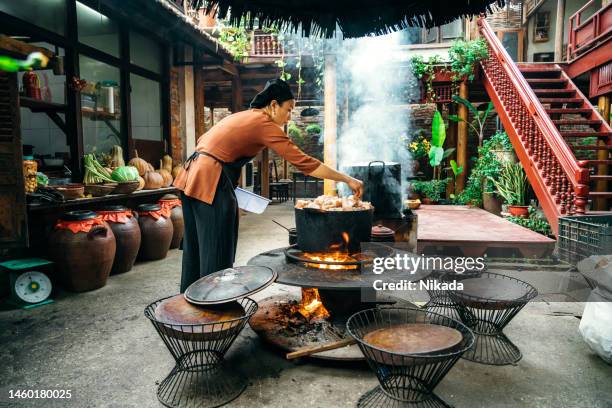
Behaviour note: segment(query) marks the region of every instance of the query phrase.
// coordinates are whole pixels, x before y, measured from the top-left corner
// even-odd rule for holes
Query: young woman
[[[222,120],[199,138],[194,154],[190,156],[173,184],[181,191],[185,226],[183,242],[183,259],[181,283],[181,292],[201,277],[232,266],[235,256],[238,234],[238,206],[234,191],[243,166],[265,147],[271,148],[305,174],[322,179],[328,179],[347,183],[357,197],[361,196],[363,188],[362,182],[327,166],[318,160],[307,155],[294,144],[283,131],[283,126],[290,120],[295,101],[289,86],[283,80],[272,80],[267,83],[263,91],[254,98],[250,105],[251,109],[233,114]]]

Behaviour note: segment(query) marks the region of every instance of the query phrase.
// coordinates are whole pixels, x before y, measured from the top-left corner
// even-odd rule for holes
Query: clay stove
[[[382,276],[366,272],[374,257],[392,257],[398,254],[402,255],[414,251],[396,249],[383,243],[376,243],[367,253],[349,254],[338,250],[320,253],[305,253],[295,246],[275,249],[258,255],[251,259],[247,264],[266,266],[274,270],[278,275],[276,282],[301,288],[301,298],[288,296],[274,296],[259,302],[259,310],[250,320],[251,327],[266,341],[288,352],[341,340],[348,337],[344,327],[349,316],[361,310],[373,307],[377,304],[398,305],[410,304],[398,298],[378,295],[373,289],[373,283]],[[311,357],[333,360],[364,360],[363,354],[355,344],[341,348],[320,352]],[[429,271],[420,270],[413,274],[408,274],[404,271],[387,270],[382,278],[387,282],[398,282],[402,280],[418,281],[427,276]],[[411,232],[411,223],[403,222],[404,232],[399,232],[407,235],[416,233],[416,228]],[[416,236],[413,240],[416,247]]]

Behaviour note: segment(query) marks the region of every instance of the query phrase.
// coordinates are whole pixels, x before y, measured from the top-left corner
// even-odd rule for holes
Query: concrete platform
[[[507,256],[518,253],[525,258],[540,258],[550,254],[554,249],[556,241],[499,217],[479,208],[467,206],[441,205],[421,205],[417,211],[418,219],[418,253],[440,253],[455,249],[459,250],[464,256],[479,257],[485,254],[497,256],[503,255]]]
[[[174,249],[165,260],[138,264],[131,272],[111,277],[106,286],[98,290],[82,294],[60,293],[53,304],[30,310],[0,311],[0,407],[154,408],[161,406],[156,399],[157,384],[168,374],[174,363],[164,344],[143,314],[145,306],[155,300],[178,292],[180,276],[181,252]],[[478,408],[555,407],[574,408],[610,408],[612,399],[612,369],[588,349],[578,332],[582,305],[578,303],[537,302],[526,306],[505,330],[508,335],[521,349],[524,356],[517,366],[491,367],[460,360],[436,389],[438,394],[455,407]],[[229,408],[354,407],[359,397],[378,383],[366,364],[315,363],[311,361],[289,362],[276,350],[265,345],[248,326],[228,352],[227,359],[249,376],[249,387]],[[287,232],[270,221],[274,219],[288,226],[294,226],[291,205],[273,205],[261,216],[249,215],[241,219],[237,264],[243,264],[257,253],[287,245]],[[73,398],[69,400],[38,400],[20,401],[7,399],[9,389],[72,389]],[[257,300],[286,293],[299,294],[298,289],[276,284],[253,296]]]

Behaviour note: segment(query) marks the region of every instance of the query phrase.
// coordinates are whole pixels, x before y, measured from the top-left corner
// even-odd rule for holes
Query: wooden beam
[[[206,132],[205,125],[205,116],[204,112],[205,102],[204,74],[203,70],[195,68],[194,72],[195,76],[194,81],[195,93],[194,97],[195,107],[195,114],[196,138],[200,138],[199,137]]]
[[[268,148],[264,148],[261,153],[261,166],[259,170],[261,175],[260,179],[261,183],[261,194],[263,197],[270,198],[269,171],[269,152]]]
[[[243,100],[242,83],[241,79],[238,75],[233,77],[232,84],[232,105],[231,109],[233,113],[239,112],[239,111],[243,110]]]
[[[336,73],[336,62],[335,55],[325,55],[324,82],[324,163],[333,169],[337,169],[337,126]],[[333,195],[336,191],[336,183],[331,180],[324,180],[324,194]]]
[[[0,49],[26,56],[33,52],[40,52],[50,59],[56,55],[49,50],[45,48],[35,46],[22,41],[17,40],[12,38],[5,35],[0,34]]]
[[[605,121],[609,121],[610,113],[610,103],[611,101],[609,96],[600,96],[598,99],[598,108],[599,112]],[[594,201],[594,210],[599,211],[608,211],[608,198],[596,198]],[[596,181],[595,190],[597,192],[604,192],[608,191],[608,181],[604,179]],[[597,176],[606,176],[609,172],[609,165],[605,164],[599,164],[597,167]],[[597,160],[609,160],[609,150],[597,150]],[[602,140],[598,140],[598,145],[605,146],[606,142]]]
[[[565,6],[565,0],[557,0],[556,18],[555,33],[555,50],[554,52],[555,62],[562,62],[563,50],[563,34],[564,28]]]
[[[457,148],[456,152],[457,156],[457,166],[463,166],[464,170],[462,173],[457,176],[456,181],[455,191],[459,192],[463,191],[465,184],[465,176],[467,168],[467,156],[468,134],[468,110],[466,106],[462,104],[459,104],[458,109],[458,115],[461,120],[457,126]],[[467,82],[463,81],[460,85],[459,90],[459,96],[467,100],[468,98],[468,89]]]

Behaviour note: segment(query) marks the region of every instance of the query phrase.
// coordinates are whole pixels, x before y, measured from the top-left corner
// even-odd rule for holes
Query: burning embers
[[[328,311],[325,307],[322,302],[317,288],[302,288],[302,295],[301,302],[291,306],[291,314],[299,313],[303,317],[310,323],[318,320],[327,319],[330,315]]]

